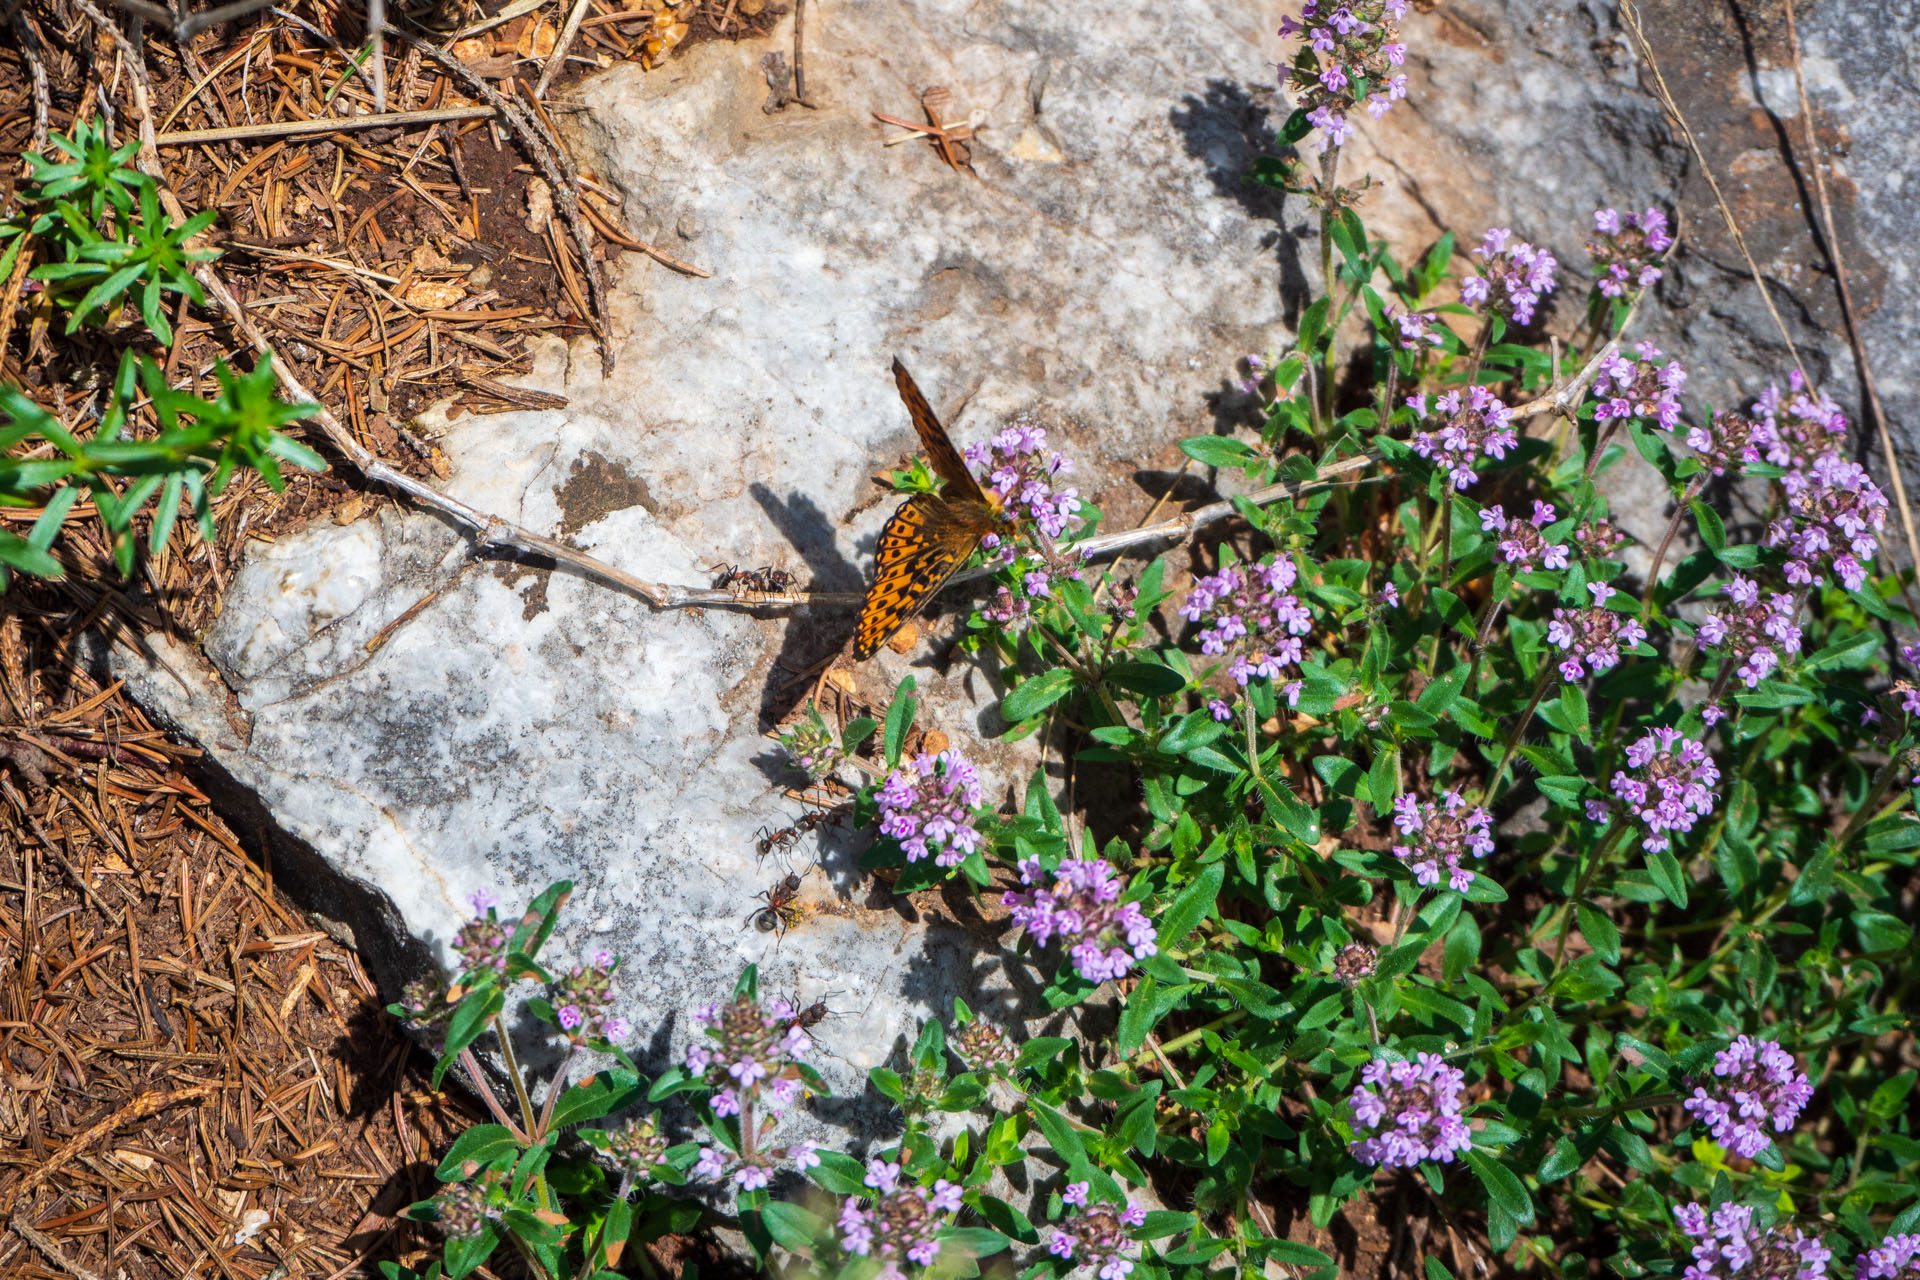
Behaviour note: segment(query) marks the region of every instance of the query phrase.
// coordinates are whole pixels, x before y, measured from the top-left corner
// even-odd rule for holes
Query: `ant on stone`
[[[763,859],[770,854],[777,851],[782,852],[792,847],[799,839],[803,829],[797,825],[789,826],[775,830],[763,825],[756,833],[757,839],[756,845],[758,856]]]
[[[765,901],[765,905],[752,911],[746,921],[762,932],[776,932],[781,936],[802,918],[801,910],[795,903],[802,880],[802,872],[790,872],[781,881],[754,896]]]

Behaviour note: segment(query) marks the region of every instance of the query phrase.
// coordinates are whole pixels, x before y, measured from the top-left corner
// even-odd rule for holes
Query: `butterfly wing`
[[[892,362],[892,370],[901,396],[923,447],[928,455],[934,471],[947,482],[948,496],[980,502],[985,502],[985,495],[946,433],[925,397],[897,356]]]
[[[877,578],[866,596],[855,632],[854,658],[864,662],[903,624],[918,612],[968,555],[988,527],[984,508],[957,507],[934,495],[918,494],[901,505],[882,530],[876,552]]]

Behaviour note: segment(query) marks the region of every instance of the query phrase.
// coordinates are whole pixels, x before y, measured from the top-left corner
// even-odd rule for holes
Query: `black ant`
[[[713,589],[727,589],[750,578],[750,574],[744,573],[731,563],[722,563],[709,569],[708,573],[713,576]]]
[[[756,833],[757,839],[756,846],[758,854],[762,859],[775,851],[783,851],[793,846],[799,839],[803,829],[798,824],[775,830],[763,825]]]
[[[794,903],[801,885],[801,873],[790,873],[779,882],[755,896],[767,904],[752,911],[746,921],[762,932],[777,932],[783,937],[786,930],[801,920],[801,911]]]
[[[753,589],[765,592],[774,593],[789,591],[798,581],[793,574],[784,570],[764,566],[750,575]]]

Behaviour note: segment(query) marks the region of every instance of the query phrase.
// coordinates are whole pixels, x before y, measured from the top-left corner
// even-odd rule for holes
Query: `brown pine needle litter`
[[[0,634],[0,922],[0,1275],[205,1276],[328,1275],[360,1257],[399,1258],[428,1245],[394,1214],[434,1188],[428,1154],[475,1117],[426,1086],[425,1061],[385,1013],[354,952],[286,902],[185,772],[196,752],[167,740],[114,685],[93,682],[73,652],[79,628],[92,611],[47,586],[14,589]]]

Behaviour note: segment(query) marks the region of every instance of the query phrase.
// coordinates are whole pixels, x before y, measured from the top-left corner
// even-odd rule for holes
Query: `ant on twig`
[[[730,563],[721,563],[708,571],[713,577],[714,590],[738,589],[766,593],[781,593],[791,590],[797,583],[797,578],[791,572],[766,566],[751,570],[743,570]]]

